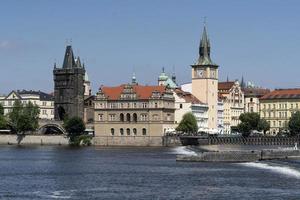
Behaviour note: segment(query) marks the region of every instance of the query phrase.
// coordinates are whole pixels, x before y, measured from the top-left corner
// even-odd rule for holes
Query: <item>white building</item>
[[[219,94],[218,105],[218,111],[217,115],[218,119],[218,133],[220,134],[224,134],[224,97],[220,95]]]
[[[3,105],[4,109],[4,114],[8,114],[12,110],[14,103],[16,100],[20,100],[23,104],[30,102],[36,105],[40,108],[40,113],[39,118],[42,119],[53,119],[54,117],[54,96],[40,91],[31,91],[33,90],[28,91],[24,90],[21,91],[17,90],[19,91],[14,91],[10,92],[7,96],[1,96],[0,99],[0,103]]]
[[[209,132],[208,125],[208,105],[203,103],[193,95],[180,89],[176,89],[174,90],[175,104],[175,123],[177,127],[178,125],[182,119],[183,115],[189,112],[192,112],[196,118],[198,126],[198,131]]]

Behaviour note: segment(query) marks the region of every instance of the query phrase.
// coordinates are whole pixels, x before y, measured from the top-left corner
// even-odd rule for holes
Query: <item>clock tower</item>
[[[207,104],[209,108],[208,111],[208,128],[211,129],[217,130],[217,123],[218,123],[217,119],[218,101],[218,65],[213,63],[210,57],[210,42],[207,33],[205,24],[199,48],[199,57],[197,61],[194,65],[191,65],[192,69],[192,94],[198,98],[202,102]]]

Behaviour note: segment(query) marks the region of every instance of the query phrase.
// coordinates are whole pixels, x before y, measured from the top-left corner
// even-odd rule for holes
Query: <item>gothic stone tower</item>
[[[55,120],[62,120],[66,117],[72,117],[76,116],[83,119],[84,113],[84,82],[85,70],[80,61],[79,56],[75,61],[73,52],[72,48],[69,44],[66,49],[64,60],[62,68],[57,68],[55,63],[53,72],[54,78],[54,89],[55,103],[54,101],[55,117],[54,115]]]
[[[193,65],[191,65],[192,69],[192,94],[196,96],[201,102],[208,104],[209,109],[208,112],[208,128],[213,129],[217,129],[217,123],[218,89],[218,65],[213,63],[210,57],[210,42],[206,30],[206,26],[204,25],[203,35],[200,42],[199,53],[199,57],[197,62]]]

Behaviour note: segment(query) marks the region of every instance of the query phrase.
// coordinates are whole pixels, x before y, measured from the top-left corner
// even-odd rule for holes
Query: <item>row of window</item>
[[[117,114],[109,114],[108,117],[108,121],[113,121],[130,122],[136,122],[138,121],[138,117],[136,113],[134,113],[133,112],[132,117],[128,112],[125,116],[122,112],[117,119]],[[140,114],[140,121],[148,121],[148,114]],[[157,114],[153,114],[152,116],[152,120],[157,121],[161,120],[160,119],[160,116]],[[98,114],[98,120],[100,121],[104,121],[104,114]],[[167,121],[171,121],[171,114],[167,114],[166,119]]]
[[[122,137],[123,136],[126,134],[127,136],[134,135],[134,136],[138,135],[138,132],[136,128],[133,128],[132,130],[129,128],[125,129],[121,128],[119,129],[119,133]],[[146,128],[143,128],[142,130],[142,134],[143,136],[147,135],[147,131]],[[115,134],[115,129],[113,128],[111,128],[111,134],[113,137],[116,133]],[[126,133],[124,132],[125,130],[126,132]]]
[[[13,106],[15,101],[16,100],[13,100],[9,101],[4,101],[0,103],[4,106]],[[33,100],[35,101],[29,100],[23,100],[21,102],[24,104],[28,104],[26,103],[31,102],[36,105],[37,105],[37,101]],[[42,106],[47,106],[47,102],[46,101],[42,101]],[[52,103],[49,105],[54,106],[54,102],[50,102]]]
[[[288,106],[286,102],[285,104],[278,104],[278,106],[275,105],[277,104],[263,104],[263,109],[268,109],[266,108],[271,109],[287,109]],[[294,108],[298,109],[298,103],[291,103],[290,105],[290,109],[296,109]]]
[[[156,102],[148,103],[144,102],[140,103],[131,103],[127,102],[129,103],[110,103],[104,104],[106,103],[100,103],[96,105],[100,108],[107,108],[105,107],[112,108],[149,108],[147,107],[154,108],[158,108],[160,106],[161,108],[162,102]],[[168,106],[171,104],[167,103]]]
[[[276,126],[281,127],[287,127],[288,125],[288,121],[278,121],[278,123],[277,125],[277,121],[268,121],[268,123],[269,123],[271,127],[278,127]]]

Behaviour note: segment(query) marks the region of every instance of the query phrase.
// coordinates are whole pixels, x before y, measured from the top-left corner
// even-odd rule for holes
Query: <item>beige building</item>
[[[236,127],[239,123],[239,117],[243,112],[244,114],[244,94],[242,90],[238,81],[234,81],[236,82],[219,82],[218,87],[219,92],[219,96],[223,96],[224,111],[223,115],[224,119],[224,132],[225,134],[229,134],[231,133],[231,129],[232,127]]]
[[[270,90],[268,89],[252,87],[247,87],[242,89],[244,93],[244,105],[245,103],[244,110],[246,112],[252,112],[259,113],[260,111],[260,107],[259,109],[260,104],[260,100],[259,99],[266,94],[270,92]]]
[[[218,65],[213,63],[210,57],[210,42],[206,31],[206,27],[204,25],[204,29],[201,41],[200,42],[199,53],[199,57],[197,61],[194,65],[191,65],[192,69],[192,94],[196,97],[202,102],[208,105],[208,128],[213,131],[217,132],[218,124],[218,114],[217,116],[218,110]]]
[[[283,131],[287,130],[289,120],[292,114],[293,113],[300,110],[300,88],[296,88],[298,89],[277,89],[271,92],[266,94],[262,97],[260,99],[260,113],[261,117],[265,119],[269,122],[270,126],[270,130],[269,133],[273,135],[275,135],[281,131]]]
[[[207,104],[202,103],[202,102],[189,92],[186,92],[180,89],[176,89],[174,90],[175,104],[175,122],[176,126],[178,126],[183,117],[183,115],[190,112],[193,113],[197,121],[198,129],[198,131],[208,131],[208,108]]]
[[[19,100],[24,104],[30,102],[39,107],[40,111],[39,119],[48,119],[52,120],[54,117],[54,96],[40,91],[35,91],[29,90],[31,91],[21,90],[16,90],[18,91],[14,91],[10,92],[7,96],[2,96],[0,99],[0,103],[3,105],[4,109],[4,114],[7,114],[12,111],[13,106],[15,101]]]
[[[95,140],[97,144],[108,145],[162,145],[162,137],[168,129],[174,129],[174,99],[172,90],[170,88],[163,86],[144,86],[136,84],[124,84],[116,87],[101,87],[97,93],[94,100],[94,116]]]

